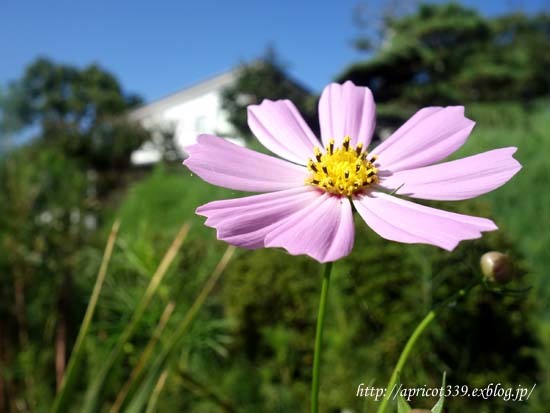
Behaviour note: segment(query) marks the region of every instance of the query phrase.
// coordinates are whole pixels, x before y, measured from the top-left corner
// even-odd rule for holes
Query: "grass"
[[[158,237],[161,233],[163,238],[171,238],[182,222],[188,221],[193,225],[190,237],[207,237],[209,231],[204,229],[201,224],[203,219],[195,214],[195,209],[200,205],[215,199],[239,196],[235,192],[208,185],[192,174],[183,166],[171,166],[159,165],[153,171],[151,175],[131,188],[121,207],[115,214],[121,218],[121,232],[130,237],[146,234],[150,237]]]

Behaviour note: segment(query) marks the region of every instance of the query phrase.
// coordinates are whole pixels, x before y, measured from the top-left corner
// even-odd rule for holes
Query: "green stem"
[[[480,280],[474,280],[466,287],[460,290],[442,302],[429,312],[417,326],[412,334],[409,338],[403,350],[393,371],[387,386],[384,399],[382,401],[376,413],[385,413],[387,405],[392,395],[394,387],[411,351],[419,337],[438,314],[440,309],[444,308],[450,303],[460,298],[465,296],[475,287],[480,284]]]
[[[424,318],[414,331],[408,340],[391,375],[390,379],[386,388],[386,393],[376,413],[384,413],[391,396],[392,391],[396,383],[402,369],[407,360],[409,355],[417,340],[426,328],[433,320],[436,316],[436,312],[432,309]]]
[[[315,342],[314,351],[313,372],[311,394],[311,413],[318,413],[319,380],[319,377],[321,360],[322,340],[324,323],[330,278],[332,267],[332,263],[330,262],[326,264],[324,271],[317,321]]]

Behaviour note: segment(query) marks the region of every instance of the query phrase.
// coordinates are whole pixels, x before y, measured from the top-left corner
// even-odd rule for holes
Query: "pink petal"
[[[346,198],[340,198],[324,193],[313,203],[306,208],[290,216],[282,223],[267,234],[265,240],[265,246],[270,247],[281,247],[287,250],[291,255],[298,255],[305,254],[320,262],[334,261],[347,255],[353,247],[354,235],[354,229],[353,216],[350,201]]]
[[[354,200],[354,206],[370,228],[384,238],[395,241],[406,243],[421,243],[435,245],[450,251],[454,249],[461,240],[480,238],[482,232],[496,230],[496,225],[490,220],[483,218],[453,213],[420,205],[382,193],[372,193]]]
[[[334,139],[337,146],[339,146],[345,136],[349,136],[354,147],[359,143],[363,143],[365,149],[370,142],[375,128],[375,105],[372,93],[369,88],[355,86],[351,81],[347,81],[342,85],[334,83],[330,84],[323,91],[319,103],[319,116],[322,141],[326,148],[330,139]]]
[[[207,182],[216,185],[236,190],[265,192],[286,189],[304,185],[308,172],[304,167],[233,144],[221,138],[209,135],[199,135],[197,144],[185,148],[189,156],[183,164]]]
[[[211,202],[198,208],[197,214],[208,217],[205,224],[217,230],[218,239],[223,240],[231,244],[245,248],[254,249],[264,247],[264,239],[268,232],[282,223],[289,216],[315,203],[320,197],[320,193],[312,187],[303,186],[298,188],[239,198]]]
[[[493,190],[501,186],[513,177],[522,167],[512,156],[518,148],[510,147],[493,150],[461,159],[425,167],[397,172],[382,181],[382,185],[392,190],[402,186],[396,193],[418,198],[440,200],[461,200],[475,197]]]
[[[313,156],[315,146],[319,146],[319,142],[292,102],[288,100],[271,101],[266,99],[259,105],[252,105],[248,107],[248,124],[252,132],[264,146],[274,153],[293,162],[304,165],[307,164],[308,159]]]
[[[459,106],[441,108],[435,107],[425,108],[419,111],[387,139],[370,152],[378,156],[378,163],[381,169],[393,172],[425,166],[440,161],[455,151],[463,145],[476,123],[464,116],[464,108]]]

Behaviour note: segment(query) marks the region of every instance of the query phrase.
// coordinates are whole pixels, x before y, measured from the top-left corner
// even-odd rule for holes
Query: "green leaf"
[[[399,393],[398,398],[398,404],[397,402],[398,409],[398,413],[407,413],[411,411],[412,409],[406,400]]]
[[[433,413],[442,413],[443,405],[444,407],[445,392],[443,391],[438,401],[431,411]],[[446,381],[446,374],[444,371],[442,383],[442,388],[445,389]]]

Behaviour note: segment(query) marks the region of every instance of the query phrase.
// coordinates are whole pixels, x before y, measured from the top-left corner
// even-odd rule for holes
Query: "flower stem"
[[[446,299],[432,310],[428,312],[421,322],[417,326],[408,340],[401,354],[389,380],[384,397],[376,413],[385,413],[387,405],[391,397],[398,378],[406,362],[411,351],[419,337],[439,313],[439,310],[445,307],[450,303],[455,301],[467,295],[475,287],[480,284],[480,279],[476,279],[470,283],[467,287],[461,289]]]
[[[387,386],[386,389],[386,393],[376,413],[384,413],[387,405],[393,392],[393,389],[397,381],[399,375],[415,343],[427,326],[432,322],[436,315],[436,312],[432,309],[424,318],[416,328],[413,333],[409,338],[405,346],[393,371]]]
[[[332,262],[330,262],[325,265],[323,276],[322,286],[317,321],[315,342],[312,380],[311,395],[311,413],[318,413],[319,384],[320,386],[319,378],[321,359],[322,341],[324,322],[326,311],[326,307],[332,266]]]

